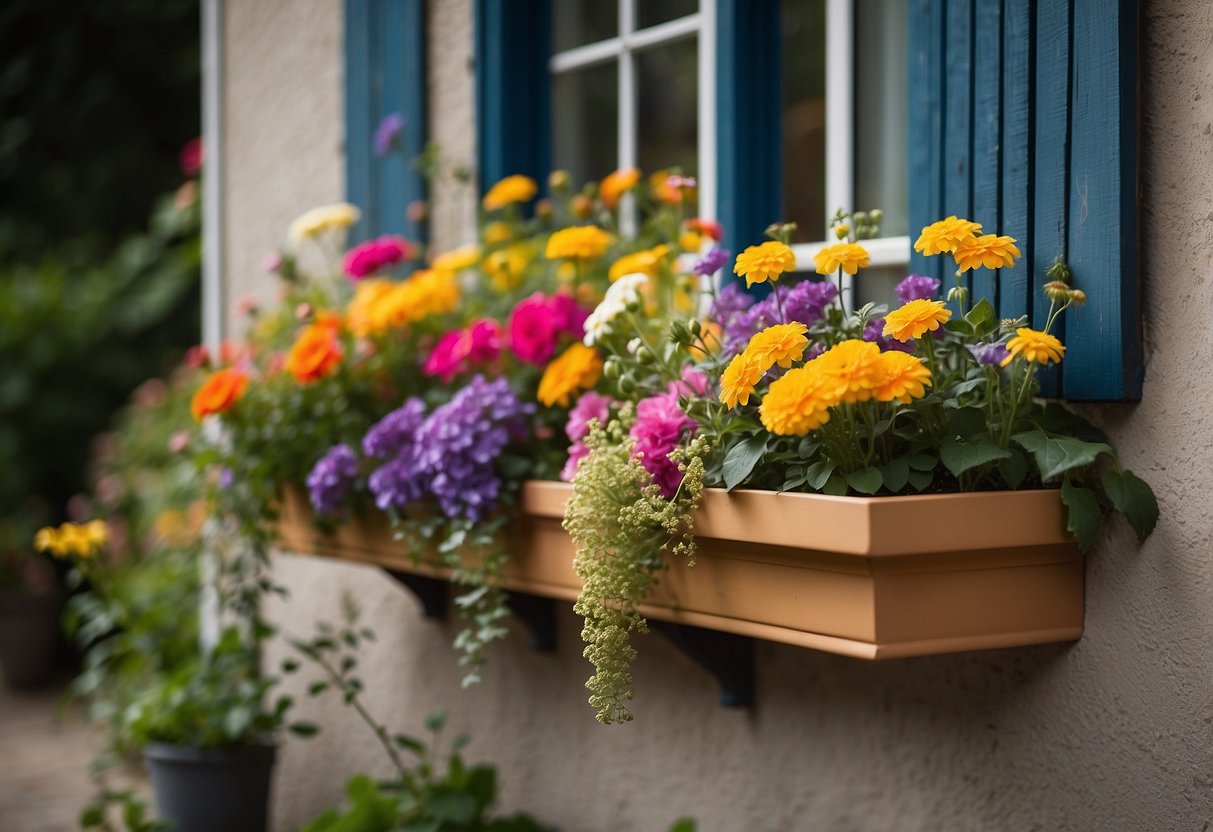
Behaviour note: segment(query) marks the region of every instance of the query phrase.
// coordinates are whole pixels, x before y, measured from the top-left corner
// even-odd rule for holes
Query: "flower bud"
[[[1051,302],[1062,303],[1069,299],[1070,290],[1067,284],[1060,280],[1052,280],[1044,284],[1043,291],[1045,295]]]
[[[416,223],[424,223],[428,218],[428,204],[423,200],[415,200],[407,205],[406,213],[409,219]]]
[[[968,298],[969,293],[967,287],[960,285],[956,285],[949,289],[946,299],[950,302],[954,301],[958,303],[964,303]]]
[[[1058,281],[1068,284],[1071,279],[1072,275],[1071,271],[1067,264],[1059,257],[1045,272],[1046,276],[1052,281]]]
[[[702,332],[702,323],[697,319],[691,319],[687,324],[690,334],[694,337],[699,336]]]
[[[554,212],[553,206],[551,200],[545,198],[537,201],[535,208],[536,215],[541,218],[544,219],[550,218]]]
[[[691,339],[690,332],[686,325],[682,321],[676,320],[670,325],[670,336],[671,340],[678,344],[683,345],[689,343]]]
[[[879,209],[874,209],[868,212],[868,216],[871,222],[878,225],[883,221],[883,211]]]
[[[584,194],[578,194],[572,198],[570,205],[572,213],[577,217],[583,219],[589,217],[592,211],[592,201],[590,197]]]
[[[858,225],[862,225],[867,223],[869,216],[867,212],[857,211],[852,214],[852,220]]]
[[[1078,289],[1074,289],[1069,292],[1069,299],[1071,304],[1075,306],[1080,306],[1085,305],[1087,298],[1086,293]]]
[[[548,182],[549,190],[555,193],[562,193],[568,189],[570,182],[570,176],[568,172],[564,170],[556,170],[551,172],[548,178]]]
[[[618,386],[621,394],[628,396],[636,391],[636,386],[630,377],[624,377],[620,379]]]
[[[850,226],[846,224],[840,224],[834,227],[833,232],[835,236],[838,240],[842,240],[846,239],[850,232]]]
[[[604,361],[603,373],[605,378],[609,380],[614,380],[619,378],[621,374],[621,367],[617,358],[613,356]]]

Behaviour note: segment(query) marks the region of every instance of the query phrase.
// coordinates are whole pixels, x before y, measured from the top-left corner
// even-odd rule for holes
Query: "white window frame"
[[[618,62],[618,169],[637,167],[637,103],[634,54],[639,51],[698,37],[698,117],[697,121],[699,213],[704,218],[716,219],[716,102],[715,98],[716,0],[699,0],[699,12],[639,30],[635,29],[637,0],[619,0],[617,36],[554,53],[548,65],[552,76],[588,67]],[[853,209],[854,165],[853,0],[826,0],[826,215],[841,207]],[[863,241],[871,257],[870,266],[908,266],[910,251],[909,236],[897,236]],[[821,240],[793,246],[797,270],[813,270],[813,255],[835,240]],[[621,209],[621,226],[625,233],[635,233],[635,206],[627,199]]]

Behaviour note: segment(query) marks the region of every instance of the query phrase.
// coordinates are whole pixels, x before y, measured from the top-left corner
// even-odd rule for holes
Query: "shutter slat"
[[[945,85],[944,110],[944,194],[943,215],[971,216],[973,117],[973,48],[973,0],[947,0],[946,23]]]
[[[363,211],[361,221],[351,230],[351,240],[366,239],[369,229],[374,227],[374,180],[371,163],[372,157],[371,147],[373,99],[371,29],[371,0],[347,0],[344,11],[345,93],[345,125],[346,187],[347,199]]]
[[[923,226],[942,218],[944,84],[943,79],[944,32],[942,0],[912,0],[909,17],[909,36],[910,66],[908,92],[909,111],[908,144],[910,186],[909,191],[909,228],[911,239],[915,238]],[[917,252],[911,252],[910,272],[942,278],[942,258],[924,256]]]
[[[1004,233],[1000,209],[1001,182],[1000,171],[1002,92],[1001,80],[1002,62],[1002,0],[976,0],[974,19],[973,96],[972,208],[970,218],[981,223],[990,232]],[[971,287],[974,302],[980,298],[987,298],[997,307],[999,302],[998,283],[999,272],[981,269],[972,272]]]
[[[1003,12],[1003,78],[1001,160],[1002,171],[1000,233],[1016,238],[1023,256],[1014,268],[998,270],[1000,316],[1012,318],[1028,314],[1033,271],[1032,249],[1029,243],[1032,236],[1032,178],[1031,131],[1032,125],[1031,86],[1033,51],[1032,13],[1031,0],[1006,0]]]

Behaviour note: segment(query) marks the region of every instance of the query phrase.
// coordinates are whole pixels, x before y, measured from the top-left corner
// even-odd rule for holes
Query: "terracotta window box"
[[[641,612],[652,619],[811,648],[864,659],[883,659],[1076,640],[1082,635],[1084,578],[1081,552],[1065,531],[1063,508],[1057,490],[866,498],[712,489],[695,521],[700,550],[695,567],[675,559]],[[511,559],[503,574],[503,586],[518,592],[573,602],[581,587],[572,565],[574,547],[560,525],[571,485],[532,481],[524,486],[521,517],[511,531]],[[316,532],[304,493],[293,492],[284,497],[280,535],[286,550],[347,559],[432,578],[446,577],[445,569],[414,561],[391,536],[386,518],[378,515],[346,523],[330,536]]]

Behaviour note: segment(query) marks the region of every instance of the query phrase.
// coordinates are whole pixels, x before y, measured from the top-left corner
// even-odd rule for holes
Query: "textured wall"
[[[473,13],[471,0],[432,0],[428,5],[428,56],[429,74],[427,81],[429,139],[438,144],[446,161],[447,174],[433,184],[429,198],[431,213],[431,246],[435,252],[442,252],[475,239],[476,204],[473,184],[459,181],[452,176],[457,167],[472,173],[475,165],[475,109],[473,47]]]
[[[653,635],[643,641],[637,671],[636,723],[611,729],[597,725],[585,704],[577,619],[563,610],[556,656],[530,654],[519,632],[492,657],[483,685],[464,693],[449,642],[456,627],[423,621],[411,596],[374,570],[291,556],[278,557],[275,568],[293,597],[271,611],[286,633],[307,636],[315,619],[337,619],[341,593],[353,593],[380,639],[364,657],[371,708],[402,729],[418,732],[425,714],[445,707],[454,730],[472,733],[469,757],[497,762],[508,807],[526,808],[571,832],[660,831],[681,813],[698,816],[703,832],[814,830],[1203,830],[1213,821],[1213,688],[1212,415],[1210,311],[1213,295],[1213,8],[1203,0],[1155,0],[1144,12],[1142,204],[1147,365],[1144,400],[1138,405],[1087,408],[1111,434],[1126,463],[1155,484],[1164,519],[1150,542],[1138,550],[1125,527],[1114,525],[1087,564],[1087,633],[1080,643],[872,664],[771,644],[758,645],[757,706],[746,713],[720,709],[709,677]],[[292,4],[245,1],[228,4],[228,270],[246,288],[271,291],[257,270],[262,251],[279,241],[284,223],[307,203],[340,196],[338,2]],[[371,734],[335,702],[304,702],[302,713],[325,724],[313,742],[287,741],[276,776],[275,826],[289,830],[338,797],[341,781],[357,769],[387,772]],[[471,154],[468,3],[433,0],[431,16],[431,127],[450,147]],[[439,229],[443,240],[459,240],[467,232],[464,226]]]

